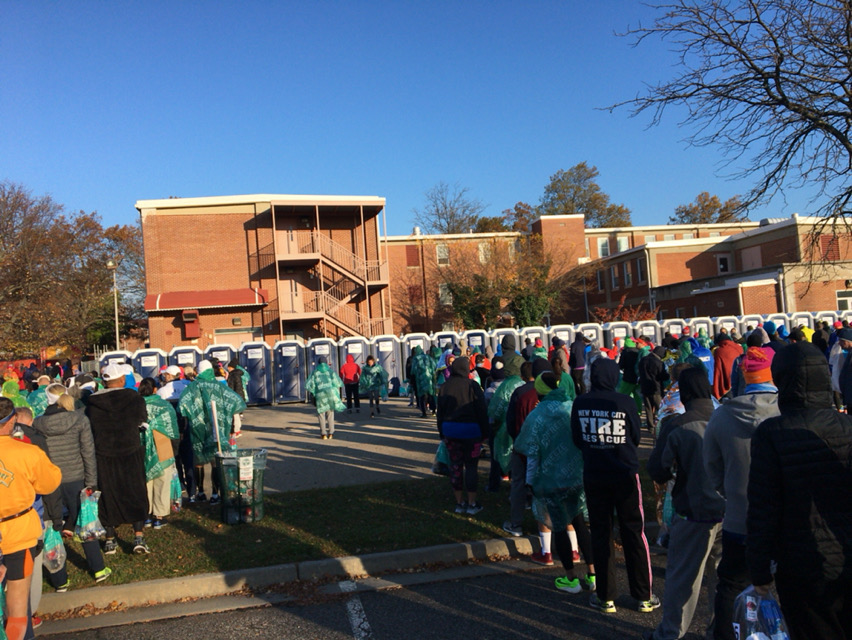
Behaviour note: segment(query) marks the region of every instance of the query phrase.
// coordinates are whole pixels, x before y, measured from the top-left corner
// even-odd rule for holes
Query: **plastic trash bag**
[[[80,492],[80,509],[75,530],[75,534],[81,541],[85,542],[99,539],[106,534],[105,529],[101,523],[98,516],[98,502],[101,492],[85,488]]]
[[[780,608],[776,600],[770,596],[761,596],[755,591],[754,586],[750,586],[737,596],[734,605],[733,625],[735,636],[740,640],[790,640],[787,626]]]
[[[43,564],[50,573],[55,573],[61,570],[65,565],[67,557],[67,553],[61,536],[59,532],[49,525],[45,530],[43,556]]]
[[[449,475],[449,454],[445,443],[441,441],[436,452],[432,467],[432,472],[439,475]]]
[[[171,510],[173,513],[177,513],[181,511],[182,503],[182,489],[176,468],[175,468],[172,473],[170,492],[171,505]]]

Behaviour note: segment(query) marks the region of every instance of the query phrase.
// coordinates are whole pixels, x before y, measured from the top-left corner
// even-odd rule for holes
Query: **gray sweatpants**
[[[669,530],[670,536],[667,559],[665,586],[662,602],[662,620],[653,635],[655,640],[677,640],[686,634],[691,624],[697,605],[703,577],[707,567],[708,613],[706,638],[713,638],[714,614],[713,604],[717,579],[716,572],[721,556],[721,523],[703,523],[688,521],[676,515]]]
[[[328,411],[318,413],[319,423],[322,435],[333,435],[334,431],[334,413],[333,409]]]

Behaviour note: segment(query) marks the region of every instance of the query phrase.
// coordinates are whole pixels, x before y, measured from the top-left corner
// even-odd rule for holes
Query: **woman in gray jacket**
[[[33,421],[33,428],[45,437],[49,459],[62,470],[62,481],[59,488],[62,503],[69,513],[65,523],[55,522],[54,529],[61,530],[67,544],[73,535],[80,508],[80,493],[84,488],[97,489],[97,471],[92,433],[89,421],[82,410],[75,410],[73,398],[65,392],[65,387],[59,383],[47,387],[48,406],[44,413]],[[82,542],[84,553],[91,572],[98,583],[111,575],[111,570],[106,567],[98,540]],[[56,585],[57,591],[67,591],[67,578],[60,577]]]

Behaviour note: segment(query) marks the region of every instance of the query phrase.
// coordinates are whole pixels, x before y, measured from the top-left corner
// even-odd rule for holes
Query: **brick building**
[[[380,197],[260,195],[144,200],[135,203],[141,215],[147,280],[146,310],[149,314],[150,346],[166,349],[192,343],[203,349],[212,344],[264,340],[271,344],[282,338],[357,335],[378,335],[392,331],[387,259],[380,241],[379,221],[386,201]]]

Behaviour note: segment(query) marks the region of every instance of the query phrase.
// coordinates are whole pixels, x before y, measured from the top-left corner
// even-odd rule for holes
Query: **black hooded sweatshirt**
[[[771,580],[770,563],[774,558],[778,563],[777,575],[797,581],[817,596],[827,581],[842,581],[852,590],[852,418],[834,410],[829,369],[824,355],[810,343],[800,342],[778,349],[771,366],[773,379],[778,387],[778,405],[781,415],[767,419],[759,425],[752,438],[748,493],[747,529],[748,533],[746,559],[753,584],[768,584]]]
[[[437,401],[437,424],[440,437],[444,438],[443,424],[449,421],[457,423],[475,424],[479,426],[479,437],[467,439],[480,440],[488,435],[488,422],[487,409],[482,388],[474,381],[469,378],[470,370],[468,357],[459,357],[454,360],[450,367],[451,375],[440,389]]]
[[[571,417],[572,436],[575,444],[583,453],[585,480],[611,480],[614,475],[635,475],[638,471],[637,448],[641,438],[641,425],[634,401],[628,396],[615,391],[619,378],[619,366],[614,360],[599,358],[592,363],[590,373],[591,391],[574,399]]]

